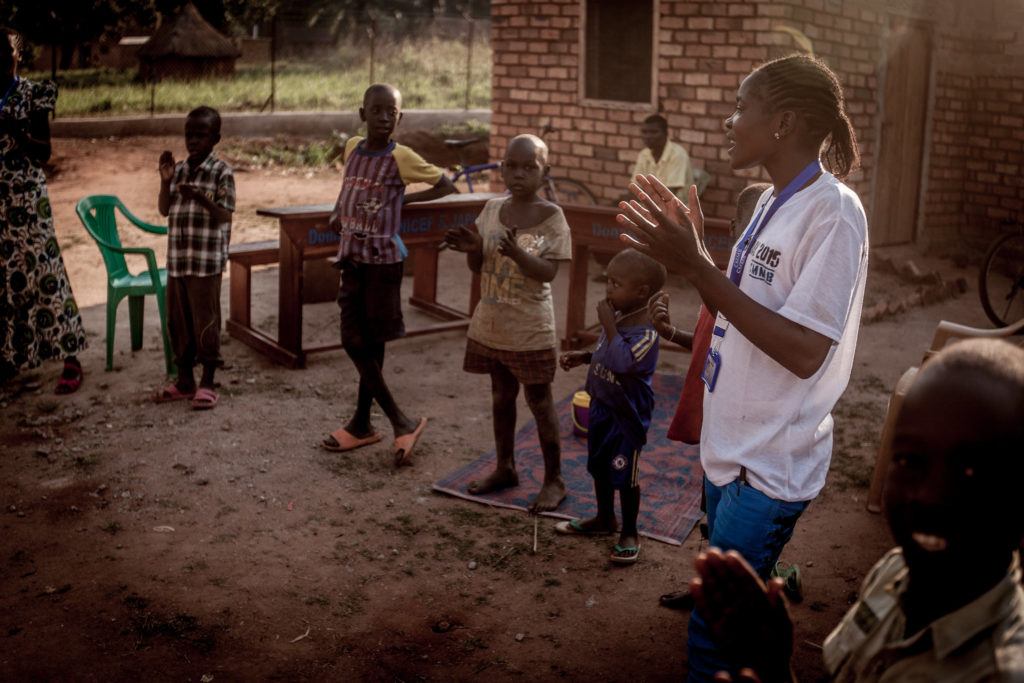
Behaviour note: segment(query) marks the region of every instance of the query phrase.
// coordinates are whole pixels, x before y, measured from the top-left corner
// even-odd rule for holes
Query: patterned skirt
[[[86,347],[86,338],[80,314],[72,292],[56,237],[43,171],[38,165],[19,156],[0,157],[0,364],[16,370],[35,367],[45,360],[75,355]]]
[[[480,374],[489,374],[503,366],[523,385],[542,384],[549,384],[554,380],[557,362],[555,348],[525,351],[514,351],[495,349],[468,338],[463,371]]]

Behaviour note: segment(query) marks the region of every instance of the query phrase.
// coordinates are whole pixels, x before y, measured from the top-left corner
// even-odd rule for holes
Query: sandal
[[[567,535],[600,536],[606,536],[616,532],[616,529],[609,530],[605,529],[593,530],[586,529],[582,527],[579,518],[566,521],[557,522],[554,528],[555,532],[560,534]]]
[[[640,550],[639,544],[635,546],[623,546],[615,544],[609,559],[613,563],[623,565],[630,565],[634,564],[638,561]]]
[[[416,429],[411,433],[396,437],[394,444],[394,466],[398,467],[411,464],[411,457],[418,440],[427,424],[427,417],[422,417]]]
[[[77,361],[65,360],[63,371],[58,381],[54,392],[59,395],[65,395],[73,393],[78,390],[82,383],[84,376],[81,365]]]
[[[189,393],[181,391],[177,385],[172,383],[168,385],[155,395],[153,399],[155,403],[164,403],[185,400],[190,400],[194,398],[196,394],[195,390]]]
[[[365,446],[371,445],[382,440],[381,434],[374,432],[365,437],[358,437],[353,435],[344,428],[340,428],[321,441],[321,447],[328,451],[335,452],[343,452],[350,451]]]
[[[791,602],[798,603],[803,600],[802,581],[798,566],[789,564],[782,561],[777,561],[770,574],[770,578],[778,578],[783,580],[783,589],[787,597]]]
[[[214,408],[217,404],[218,400],[218,396],[212,389],[205,387],[200,387],[197,391],[191,402],[191,406],[193,410],[208,410]]]

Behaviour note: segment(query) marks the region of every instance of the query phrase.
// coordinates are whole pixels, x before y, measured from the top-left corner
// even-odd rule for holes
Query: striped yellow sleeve
[[[403,145],[396,144],[393,154],[397,164],[401,178],[406,185],[418,182],[424,182],[435,186],[443,174],[442,169],[426,161],[412,149]]]
[[[343,155],[343,163],[347,163],[348,158],[359,142],[361,142],[364,138],[360,136],[354,136],[350,138],[346,143]]]
[[[635,342],[631,348],[632,354],[636,362],[642,360],[654,345],[658,337],[657,333],[653,329],[649,329],[644,332],[642,337]]]

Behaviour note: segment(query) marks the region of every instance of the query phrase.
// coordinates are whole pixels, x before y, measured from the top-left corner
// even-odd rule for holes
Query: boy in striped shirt
[[[622,521],[618,542],[612,549],[610,560],[618,564],[634,564],[640,555],[637,522],[640,500],[638,473],[640,451],[645,444],[654,404],[651,380],[657,364],[659,348],[658,337],[648,315],[648,301],[663,288],[666,277],[665,267],[632,248],[618,253],[609,263],[607,270],[606,298],[598,303],[597,310],[602,329],[594,352],[574,351],[563,354],[559,362],[565,371],[584,363],[590,363],[586,386],[591,397],[588,434],[588,469],[594,480],[597,514],[593,519],[559,522],[555,530],[564,534],[609,535],[617,530],[614,508],[614,491],[619,490]]]
[[[366,90],[359,113],[367,128],[367,137],[351,137],[345,148],[345,176],[329,225],[340,234],[338,265],[342,272],[338,301],[341,311],[341,333],[343,345],[360,376],[356,409],[350,421],[323,440],[323,448],[339,453],[379,442],[382,437],[371,425],[370,412],[374,399],[391,422],[395,437],[393,452],[396,465],[408,464],[414,447],[428,420],[412,420],[398,408],[382,375],[386,342],[405,336],[400,293],[403,271],[403,256],[398,235],[403,204],[439,198],[456,190],[441,169],[426,162],[416,152],[390,139],[401,118],[401,93],[391,85],[373,84]],[[406,195],[406,184],[428,182],[432,188]]]

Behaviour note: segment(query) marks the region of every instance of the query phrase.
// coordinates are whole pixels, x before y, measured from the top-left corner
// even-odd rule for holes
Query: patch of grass
[[[435,130],[441,136],[447,138],[485,137],[489,135],[489,125],[486,123],[474,118],[460,123],[444,123]]]
[[[476,545],[475,541],[460,534],[455,534],[443,527],[438,530],[438,534],[443,539],[434,544],[434,559],[439,561],[446,560],[450,560],[453,554],[457,559],[462,560],[470,559],[471,552]]]
[[[232,77],[191,81],[164,80],[153,86],[137,80],[135,70],[89,69],[64,71],[59,74],[60,96],[57,107],[57,116],[118,115],[149,112],[152,104],[156,113],[185,112],[202,103],[227,111],[259,111],[267,101],[271,89],[270,64],[240,64]],[[402,91],[404,108],[461,108],[465,102],[465,44],[463,40],[431,38],[408,40],[377,51],[374,67],[374,80],[393,83]],[[347,44],[319,63],[280,61],[276,64],[275,104],[276,110],[357,110],[369,78],[368,51],[362,46]],[[473,63],[469,103],[470,107],[490,107],[491,49],[485,38],[473,47]],[[49,73],[26,73],[29,79],[48,79]]]
[[[459,525],[466,526],[479,526],[486,522],[490,516],[476,510],[466,507],[461,506],[453,508],[449,511],[449,515],[453,522]]]
[[[328,139],[304,142],[278,137],[270,141],[257,139],[247,138],[224,145],[223,154],[236,168],[245,166],[253,168],[281,167],[320,168],[325,167],[336,161],[340,162],[348,135],[335,130]]]
[[[382,525],[384,529],[398,534],[403,537],[408,538],[414,537],[423,531],[425,527],[415,524],[411,515],[403,514]]]
[[[115,535],[124,529],[117,521],[110,521],[100,528],[101,530],[111,535]]]

